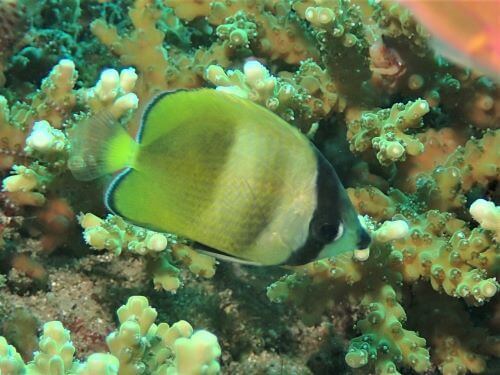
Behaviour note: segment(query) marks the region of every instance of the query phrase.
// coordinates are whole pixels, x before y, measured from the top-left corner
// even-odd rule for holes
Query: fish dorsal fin
[[[206,88],[192,90],[179,90],[163,92],[153,99],[146,109],[143,116],[139,130],[136,137],[137,141],[144,145],[150,144],[159,138],[165,136],[171,131],[188,123],[197,123],[201,125],[208,122],[221,120],[221,113],[224,113],[224,118],[229,121],[238,117],[237,113],[232,114],[231,108],[233,103],[244,104],[248,104],[244,100],[234,95],[220,93],[215,90]]]

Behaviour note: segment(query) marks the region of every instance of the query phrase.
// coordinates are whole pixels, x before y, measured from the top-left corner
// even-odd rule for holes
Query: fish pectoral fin
[[[262,266],[262,264],[228,254],[197,242],[192,246],[195,250],[203,254],[214,257],[219,260],[247,265],[258,266]]]
[[[139,146],[121,125],[117,119],[108,111],[101,111],[74,125],[68,132],[70,146],[68,164],[69,168],[76,179],[86,181],[92,180],[117,171],[126,167],[131,167]]]

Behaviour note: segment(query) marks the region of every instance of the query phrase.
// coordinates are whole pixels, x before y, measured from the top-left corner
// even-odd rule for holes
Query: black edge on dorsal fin
[[[147,105],[141,117],[140,125],[136,135],[136,142],[140,143],[142,138],[143,133],[145,124],[147,120],[149,113],[156,104],[162,99],[166,96],[170,95],[184,91],[195,91],[196,89],[192,90],[182,89],[176,89],[172,90],[168,90],[160,93],[151,99]]]

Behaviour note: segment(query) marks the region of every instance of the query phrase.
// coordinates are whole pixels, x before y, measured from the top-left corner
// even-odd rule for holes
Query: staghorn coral
[[[39,348],[32,361],[26,364],[13,346],[9,345],[4,337],[0,336],[0,372],[7,374],[53,375],[58,374],[102,375],[117,374],[131,375],[144,373],[169,374],[217,374],[221,370],[217,360],[221,353],[217,338],[209,332],[204,330],[194,331],[191,325],[185,321],[176,322],[171,326],[166,323],[155,324],[157,313],[155,309],[149,306],[147,298],[140,296],[131,296],[126,303],[117,310],[118,319],[120,324],[117,330],[109,334],[106,341],[109,352],[91,354],[83,363],[75,358],[75,350],[69,332],[59,320],[44,323],[43,332],[39,339]]]
[[[0,42],[8,44],[1,56],[0,66],[6,77],[0,98],[0,166],[3,190],[0,197],[0,331],[8,339],[0,338],[0,370],[47,373],[47,364],[72,373],[89,374],[158,369],[158,373],[189,373],[202,361],[216,373],[219,350],[213,335],[193,333],[185,321],[172,327],[149,325],[155,314],[143,298],[134,298],[118,314],[121,327],[109,336],[107,348],[102,339],[114,329],[109,317],[116,300],[132,294],[146,294],[163,311],[217,332],[222,346],[222,370],[233,374],[264,373],[350,373],[395,373],[407,371],[452,374],[494,372],[499,345],[494,336],[500,259],[497,224],[499,165],[500,88],[490,79],[453,65],[432,53],[426,32],[397,3],[336,0],[198,0],[38,1],[22,0],[29,5],[27,13],[9,13],[15,23],[34,25],[24,34],[24,29],[10,30]],[[106,216],[99,195],[105,182],[80,183],[68,175],[68,156],[67,136],[74,124],[90,127],[93,114],[106,110],[133,134],[151,97],[164,90],[212,86],[249,98],[278,114],[312,138],[351,187],[348,194],[375,238],[371,248],[284,271],[220,264],[215,275],[215,260],[193,250],[186,240],[132,226],[116,216]],[[39,321],[59,320],[72,331],[72,345],[68,333],[59,323],[47,324],[37,357],[30,356]],[[262,295],[265,284],[274,281],[266,293],[273,302],[291,302],[297,308],[271,303]],[[22,325],[24,340],[13,334]],[[47,349],[60,352],[53,359]]]
[[[86,214],[79,217],[80,224],[84,230],[84,238],[87,244],[97,250],[108,250],[119,256],[123,250],[136,254],[149,256],[148,261],[153,278],[153,282],[156,288],[161,288],[166,291],[175,292],[181,284],[179,277],[180,270],[174,264],[179,262],[187,266],[194,274],[209,278],[215,274],[215,259],[206,255],[198,253],[184,244],[180,243],[175,235],[166,235],[137,227],[127,223],[120,217],[109,215],[104,221],[92,214]]]
[[[152,1],[142,0],[135,2],[134,7],[130,9],[129,14],[135,29],[131,34],[124,37],[119,36],[117,29],[114,27],[106,24],[104,20],[97,20],[92,23],[91,27],[92,31],[100,40],[104,44],[111,47],[113,52],[121,57],[121,62],[126,65],[133,65],[143,74],[141,79],[137,85],[138,92],[158,90],[167,88],[166,78],[168,65],[167,53],[162,44],[164,33],[156,28],[156,23],[162,12],[155,8]]]
[[[414,176],[415,189],[421,201],[426,202],[430,208],[435,208],[444,211],[460,210],[466,201],[466,193],[474,188],[486,189],[490,183],[497,181],[500,175],[500,130],[489,130],[479,139],[473,137],[462,146],[457,147],[446,159],[442,164],[435,167],[432,171],[419,173]]]
[[[6,97],[0,97],[1,111],[0,134],[4,140],[0,152],[7,156],[2,162],[2,169],[7,169],[13,164],[16,158],[25,155],[22,149],[25,144],[26,133],[33,125],[34,121],[45,121],[47,126],[61,127],[63,120],[67,119],[76,102],[75,94],[73,89],[76,82],[77,76],[74,63],[70,60],[62,59],[50,72],[48,76],[42,81],[41,88],[36,92],[30,96],[28,101],[24,102],[17,101],[9,107]]]
[[[432,348],[431,352],[438,368],[443,374],[483,373],[487,369],[486,360],[488,355],[499,356],[498,337],[489,334],[487,330],[475,324],[461,307],[461,301],[441,298],[435,298],[429,299],[423,298],[416,302],[415,313],[410,319],[412,324],[427,337]],[[422,296],[428,296],[433,291],[427,285],[417,284],[413,287]],[[430,325],[426,322],[427,320],[440,321],[440,325]]]
[[[321,51],[321,61],[327,68],[340,92],[354,102],[369,103],[372,99],[370,92],[366,90],[366,82],[370,77],[368,57],[368,45],[363,26],[361,9],[356,3],[349,0],[292,0],[292,7],[299,17],[307,21],[311,26],[311,34],[318,44]],[[350,68],[356,65],[356,69]]]
[[[207,80],[217,86],[218,90],[228,92],[251,100],[262,105],[281,116],[285,120],[300,127],[306,133],[314,129],[314,124],[321,118],[334,111],[342,111],[345,106],[345,101],[337,95],[334,83],[329,80],[328,74],[310,59],[302,62],[298,71],[293,75],[283,73],[281,77],[272,77],[267,68],[257,61],[252,60],[245,63],[242,71],[229,70],[225,72],[220,66],[210,65],[205,72]]]
[[[234,15],[252,17],[257,29],[257,35],[254,43],[250,44],[251,49],[256,56],[267,56],[271,61],[281,60],[289,64],[297,64],[308,58],[318,56],[318,50],[310,41],[310,36],[302,32],[302,26],[295,17],[290,17],[290,7],[288,2],[271,0],[259,1],[239,1],[235,0],[225,1],[216,1],[204,0],[198,1],[196,6],[177,0],[165,0],[166,5],[172,7],[179,18],[190,21],[198,17],[206,17],[210,24],[220,26],[232,22]],[[225,37],[224,32],[221,37]]]
[[[87,106],[91,111],[96,112],[106,109],[117,118],[124,116],[128,111],[137,107],[137,97],[129,91],[133,89],[137,78],[134,72],[126,69],[121,72],[121,76],[115,71],[109,70],[104,72],[94,88],[74,90],[77,74],[74,63],[70,60],[63,59],[51,71],[48,76],[44,79],[40,90],[34,94],[29,103],[15,103],[10,112],[6,106],[4,118],[8,121],[4,124],[8,132],[14,132],[13,140],[18,141],[19,135],[25,133],[25,129],[31,129],[25,140],[19,141],[25,145],[23,152],[29,158],[39,157],[27,166],[23,165],[13,165],[11,175],[2,181],[2,190],[11,204],[22,206],[43,206],[46,201],[45,194],[53,180],[66,171],[67,151],[69,146],[65,134],[56,128],[62,127],[64,121],[70,120],[70,112],[77,106],[77,97],[81,106]],[[12,147],[12,141],[9,137],[5,153],[17,155],[10,150],[20,147],[19,143]]]
[[[429,353],[426,349],[426,340],[404,326],[407,319],[402,292],[403,283],[414,283],[421,278],[429,280],[433,288],[454,297],[463,297],[471,303],[481,304],[495,295],[499,287],[494,277],[487,277],[497,273],[499,247],[488,234],[476,229],[466,238],[464,222],[429,210],[423,220],[413,213],[413,218],[404,220],[410,229],[393,236],[387,230],[386,222],[373,232],[374,243],[370,248],[370,254],[367,260],[351,259],[347,255],[333,260],[318,261],[299,269],[294,273],[271,285],[268,290],[269,299],[278,302],[288,301],[304,307],[308,314],[319,314],[329,302],[319,303],[314,301],[324,294],[330,294],[333,298],[330,303],[347,299],[349,303],[361,306],[364,318],[358,320],[355,327],[362,335],[351,341],[346,360],[349,366],[356,368],[370,366],[378,373],[387,374],[396,372],[398,367],[404,366],[413,368],[417,372],[424,372],[431,366]],[[379,206],[381,217],[394,214],[386,208]],[[411,210],[403,206],[400,210],[408,215]],[[366,193],[350,190],[354,196]],[[419,223],[425,223],[425,227],[419,227]]]
[[[250,48],[250,42],[256,38],[258,34],[257,31],[257,26],[253,19],[248,17],[244,12],[240,11],[231,16],[226,18],[224,23],[217,26],[216,31],[217,36],[223,41],[228,40],[230,48]]]
[[[377,151],[376,157],[382,165],[388,165],[396,161],[405,160],[407,154],[413,156],[421,154],[424,150],[423,144],[413,135],[407,135],[408,129],[421,128],[423,125],[422,117],[429,111],[429,107],[426,101],[422,100],[418,100],[414,102],[410,102],[405,105],[399,104],[395,104],[389,109],[380,110],[376,112],[363,112],[358,120],[354,120],[348,123],[347,139],[349,140],[351,151],[356,152],[361,152],[365,151],[371,147]]]

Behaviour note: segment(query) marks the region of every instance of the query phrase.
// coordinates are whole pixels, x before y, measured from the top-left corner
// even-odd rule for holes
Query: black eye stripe
[[[308,236],[304,244],[293,252],[289,258],[283,263],[287,265],[300,265],[308,263],[314,260],[325,246],[333,240],[326,240],[319,237],[318,231],[322,224],[327,223],[337,223],[334,230],[338,231],[338,225],[341,221],[341,213],[344,208],[340,197],[342,186],[335,171],[328,161],[313,146],[316,155],[318,171],[316,186],[317,200],[318,204],[311,219]]]

